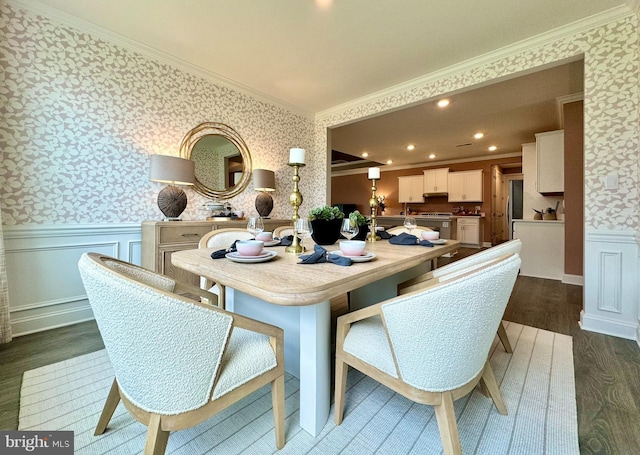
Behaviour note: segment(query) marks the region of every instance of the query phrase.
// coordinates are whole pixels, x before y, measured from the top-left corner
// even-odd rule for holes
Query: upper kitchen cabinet
[[[423,193],[424,193],[423,186],[423,175],[416,175],[414,176],[410,176],[398,177],[399,190],[398,193],[398,201],[401,203],[420,203],[424,202]]]
[[[553,131],[536,134],[537,172],[537,191],[542,194],[551,193],[564,193],[564,130]]]
[[[470,171],[449,172],[448,179],[448,202],[483,202],[483,170],[472,170]]]
[[[441,168],[437,169],[429,169],[423,171],[424,175],[424,194],[444,194],[448,192],[448,182],[449,168]]]

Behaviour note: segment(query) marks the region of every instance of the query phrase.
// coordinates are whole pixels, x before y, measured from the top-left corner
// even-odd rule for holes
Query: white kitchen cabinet
[[[481,217],[457,217],[457,240],[462,244],[466,246],[482,247],[483,243],[483,234]]]
[[[471,171],[450,172],[448,176],[448,202],[483,202],[483,170],[473,170]]]
[[[564,130],[559,130],[536,134],[537,172],[537,191],[540,193],[564,193]]]
[[[398,177],[399,190],[398,193],[398,201],[401,203],[424,203],[423,192],[424,194],[423,185],[423,175],[417,175],[415,176],[410,176]]]
[[[440,194],[448,192],[448,182],[449,168],[440,168],[438,169],[429,169],[423,171],[424,175],[424,193]]]

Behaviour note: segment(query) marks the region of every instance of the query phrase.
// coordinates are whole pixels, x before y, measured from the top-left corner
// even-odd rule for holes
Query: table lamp
[[[170,185],[160,191],[158,195],[158,207],[165,216],[167,221],[175,221],[180,219],[180,216],[187,206],[187,197],[185,191],[175,185],[193,185],[195,178],[195,169],[193,161],[177,157],[162,155],[151,155],[150,160],[150,180],[154,182],[166,183]]]
[[[254,189],[260,192],[257,196],[255,202],[255,206],[258,213],[262,218],[268,218],[273,208],[273,199],[269,192],[275,191],[275,175],[273,171],[262,169],[256,169],[253,171]]]

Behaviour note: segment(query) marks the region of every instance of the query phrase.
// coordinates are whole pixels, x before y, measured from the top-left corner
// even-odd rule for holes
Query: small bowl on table
[[[243,240],[236,242],[236,250],[240,256],[258,256],[263,252],[264,242],[260,240]]]
[[[339,245],[341,252],[344,256],[352,256],[350,257],[362,256],[364,253],[366,245],[366,241],[356,240],[344,240],[339,243]]]
[[[256,240],[259,240],[265,242],[269,242],[273,240],[273,234],[272,232],[268,232],[262,231],[264,232],[260,232],[256,237]]]
[[[438,240],[439,238],[439,231],[422,231],[421,235],[424,240],[430,240],[428,241],[434,240]]]

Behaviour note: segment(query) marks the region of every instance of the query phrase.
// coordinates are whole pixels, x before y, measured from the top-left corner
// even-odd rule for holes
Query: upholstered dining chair
[[[398,294],[400,295],[418,290],[423,287],[431,286],[444,277],[453,273],[457,273],[463,270],[475,267],[480,266],[485,262],[512,253],[520,254],[522,244],[520,239],[513,239],[513,240],[497,245],[464,258],[406,281],[398,285]],[[498,336],[506,352],[513,353],[504,325],[501,320],[497,332]]]
[[[382,302],[345,315],[338,319],[336,341],[335,421],[338,426],[342,423],[345,403],[345,393],[348,365],[356,369],[412,401],[433,406],[445,454],[460,454],[461,450],[453,402],[469,393],[480,383],[482,391],[490,396],[499,412],[506,415],[507,410],[488,359],[488,355],[520,266],[520,257],[514,254],[489,262],[483,267],[431,287]]]
[[[210,231],[201,238],[199,242],[199,248],[213,248],[218,249],[227,248],[236,240],[245,240],[252,239],[254,236],[245,229],[231,228],[225,228]],[[218,306],[225,309],[225,287],[219,283],[215,283],[206,277],[200,277],[200,287],[218,296]]]
[[[170,432],[195,426],[261,387],[271,383],[272,401],[277,449],[284,447],[284,341],[282,329],[225,311],[217,307],[181,297],[174,293],[176,283],[170,278],[97,253],[85,253],[79,261],[80,274],[107,352],[115,373],[115,378],[97,425],[95,435],[103,434],[120,400],[134,418],[148,427],[144,454],[161,454],[165,452]],[[201,291],[193,285],[194,292]]]

